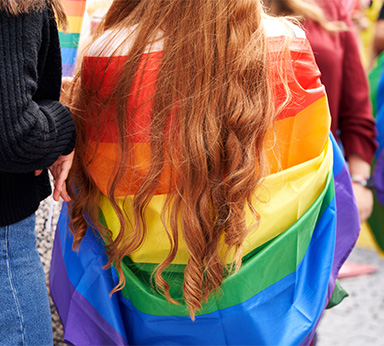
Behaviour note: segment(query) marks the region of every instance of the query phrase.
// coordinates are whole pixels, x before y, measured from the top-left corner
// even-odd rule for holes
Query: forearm
[[[0,148],[0,171],[11,173],[23,173],[49,167],[61,155],[70,153],[73,149],[75,138],[75,127],[69,110],[63,106],[57,101],[44,101],[39,104],[35,104],[26,110],[21,119],[12,121],[12,114],[16,119],[16,113],[2,114],[3,128],[1,131]]]
[[[354,154],[352,154],[347,157],[347,159],[349,166],[349,170],[351,175],[357,175],[365,177],[369,177],[370,175],[371,167],[369,163],[362,159],[360,155]]]
[[[358,155],[361,159],[369,164],[373,158],[376,148],[376,144],[375,139],[376,135],[375,124],[372,114],[372,110],[369,95],[369,87],[365,72],[360,61],[359,54],[353,33],[343,33],[344,39],[344,57],[343,64],[342,93],[339,108],[338,126],[340,131],[340,136],[345,152],[347,158],[354,155]]]
[[[22,17],[11,17],[0,13],[0,47],[3,53],[0,57],[1,74],[0,79],[0,171],[11,173],[25,173],[48,167],[61,155],[70,153],[73,149],[75,137],[75,126],[69,110],[57,101],[60,91],[60,51],[58,42],[51,42],[53,36],[49,13],[44,12],[26,14]],[[53,66],[54,55],[58,55]],[[53,83],[58,78],[59,83]]]
[[[373,208],[373,196],[372,192],[369,188],[369,183],[367,180],[370,176],[370,171],[371,169],[370,164],[365,161],[358,155],[353,154],[347,157],[350,173],[352,178],[352,182],[354,194],[356,199],[358,209],[361,222],[363,222],[367,220],[371,213]]]

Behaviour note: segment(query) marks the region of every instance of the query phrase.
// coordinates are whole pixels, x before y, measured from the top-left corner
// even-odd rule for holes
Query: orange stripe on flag
[[[85,10],[86,5],[86,1],[84,0],[63,0],[63,5],[65,9],[67,16],[82,17],[83,17]]]
[[[267,156],[271,174],[289,168],[318,157],[323,151],[329,135],[330,118],[327,104],[327,100],[325,96],[300,112],[296,116],[283,119],[276,122],[274,128],[270,130],[266,144]],[[115,160],[119,149],[117,143],[99,143],[97,147],[94,141],[88,141],[90,163],[88,167],[92,177],[103,194],[107,195],[108,183],[114,171]],[[116,196],[123,196],[135,193],[149,170],[151,153],[149,141],[142,143],[132,143],[131,168],[126,171],[116,191]],[[169,161],[166,157],[165,166],[160,180],[160,184],[156,194],[168,194],[170,172]],[[177,167],[173,167],[174,176],[176,175]],[[272,138],[278,138],[277,142]]]

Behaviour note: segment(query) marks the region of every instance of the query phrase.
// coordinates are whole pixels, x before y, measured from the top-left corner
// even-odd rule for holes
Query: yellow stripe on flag
[[[79,17],[72,16],[68,17],[69,28],[69,32],[72,33],[80,33],[81,31],[83,19],[83,17]]]
[[[243,256],[282,233],[296,221],[314,202],[324,188],[328,174],[331,170],[333,156],[332,147],[329,140],[321,155],[309,161],[269,176],[265,178],[264,187],[259,199],[254,201],[254,206],[261,216],[261,222],[257,231],[250,234],[244,243]],[[162,208],[166,195],[155,195],[147,207],[145,214],[148,235],[141,248],[130,256],[135,263],[161,263],[168,254],[170,246],[164,227],[160,218]],[[117,237],[120,228],[117,216],[107,198],[102,196],[100,206],[109,229],[113,232],[113,238]],[[186,264],[188,260],[188,252],[185,244],[180,236],[179,249],[173,264]],[[125,198],[125,209],[129,218],[133,221],[132,204],[133,196]],[[248,212],[247,219],[250,226],[253,222],[252,216]],[[121,207],[124,202],[124,196],[118,200]]]

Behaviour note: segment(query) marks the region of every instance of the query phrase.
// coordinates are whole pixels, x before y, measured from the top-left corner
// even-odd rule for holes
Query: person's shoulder
[[[293,23],[290,19],[282,18],[271,17],[266,19],[264,23],[265,33],[267,40],[268,47],[269,53],[279,55],[280,53],[289,51],[294,52],[304,52],[311,51],[311,49],[305,33],[303,29],[297,24]]]
[[[132,45],[132,40],[129,40],[127,45],[127,38],[132,36],[135,30],[135,26],[131,28],[124,28],[119,30],[115,30],[111,29],[107,30],[92,43],[86,55],[91,57],[96,56],[110,56],[114,54],[118,49],[120,54],[121,55],[126,55],[130,47],[126,47]]]
[[[40,45],[42,38],[43,32],[47,31],[46,28],[49,29],[49,24],[52,19],[52,15],[50,12],[48,6],[43,8],[31,8],[27,11],[22,11],[19,13],[11,13],[5,8],[0,9],[0,24],[1,26],[0,33],[5,41],[11,39],[3,34],[7,32],[13,33],[15,39],[19,42],[17,47],[35,47],[36,44]]]
[[[332,21],[344,20],[344,18],[348,15],[347,12],[347,7],[348,7],[345,1],[343,0],[315,0],[315,4],[319,6],[324,12],[326,16],[327,20]]]
[[[53,8],[52,7],[51,3],[46,0],[0,0],[0,13],[2,16],[15,17],[13,18],[36,16],[45,16],[49,14],[49,10]]]
[[[85,56],[92,57],[108,57],[113,55],[116,56],[124,56],[128,54],[137,38],[138,32],[138,25],[132,25],[134,26],[123,28],[117,30],[111,29],[107,30],[91,44],[90,48]],[[148,44],[144,52],[145,53],[162,51],[163,47],[163,32],[159,31]]]
[[[293,38],[306,38],[304,30],[297,25],[290,21],[289,19],[273,17],[266,17],[264,21],[265,33],[268,38],[275,37],[285,36]]]

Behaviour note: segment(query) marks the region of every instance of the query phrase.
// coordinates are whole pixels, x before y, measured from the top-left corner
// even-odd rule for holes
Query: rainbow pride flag
[[[59,32],[59,34],[61,49],[63,69],[62,73],[63,77],[69,77],[73,76],[75,72],[76,62],[80,38],[80,36],[86,4],[86,0],[63,0],[63,4],[68,17],[69,25],[69,33]]]
[[[357,239],[360,225],[349,175],[343,158],[334,139],[329,136],[330,118],[325,91],[319,80],[319,75],[310,46],[304,37],[295,37],[290,44],[291,67],[288,71],[288,82],[294,98],[277,120],[273,132],[278,140],[271,141],[267,150],[272,173],[264,179],[265,194],[253,202],[262,217],[259,229],[246,238],[242,255],[243,263],[238,272],[225,278],[219,291],[213,293],[197,314],[195,321],[191,320],[185,304],[173,305],[152,288],[151,273],[169,252],[169,245],[160,216],[164,200],[166,176],[161,182],[157,193],[148,205],[145,215],[149,232],[142,247],[125,258],[122,264],[127,283],[123,290],[109,297],[109,293],[119,281],[114,268],[102,270],[107,261],[102,238],[90,228],[82,242],[78,253],[72,250],[72,235],[68,225],[69,220],[66,203],[63,207],[56,232],[50,276],[51,293],[64,326],[66,342],[76,345],[309,345],[312,339],[322,313],[339,289],[335,283],[339,269],[351,251]],[[105,194],[117,147],[115,126],[109,121],[101,121],[109,127],[101,130],[101,143],[95,148],[96,154],[89,169],[100,190]],[[124,181],[143,175],[148,167],[148,129],[150,106],[133,115],[134,152],[138,170],[127,172]],[[175,260],[166,270],[164,274],[170,284],[172,297],[182,300],[183,272],[188,259],[186,245],[181,243]],[[107,72],[103,73],[107,59],[88,56],[85,60],[85,85],[89,75],[97,76],[98,71],[107,88],[109,82],[108,75],[124,56],[114,57]],[[161,49],[150,51],[140,91],[146,99],[154,86],[154,72],[161,59]],[[100,205],[100,217],[115,234],[119,231],[115,213],[107,198],[102,198]],[[269,35],[270,67],[277,63],[284,39],[281,35]],[[119,186],[120,203],[124,205],[128,214],[135,183]],[[95,145],[91,127],[89,133],[89,145]],[[249,224],[253,220],[249,212]],[[276,90],[283,90],[276,84]]]

